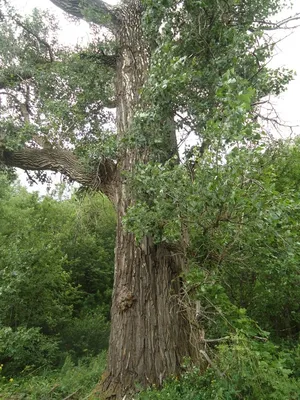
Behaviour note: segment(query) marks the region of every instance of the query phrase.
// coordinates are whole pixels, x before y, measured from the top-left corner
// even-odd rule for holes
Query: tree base
[[[128,400],[133,398],[134,394],[136,394],[138,390],[134,390],[134,382],[133,380],[129,382],[129,378],[127,384],[123,382],[122,383],[114,378],[106,372],[102,375],[101,381],[97,385],[92,394],[91,400],[93,399],[110,400]]]

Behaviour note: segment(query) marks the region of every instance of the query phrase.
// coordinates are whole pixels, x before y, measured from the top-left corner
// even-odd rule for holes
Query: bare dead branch
[[[290,29],[294,29],[298,27],[299,25],[300,24],[293,26],[288,26],[289,23],[295,21],[299,21],[300,19],[300,13],[296,13],[295,15],[291,16],[288,17],[282,20],[277,22],[265,21],[259,21],[257,22],[261,23],[260,28],[264,30],[269,30]]]
[[[37,181],[31,176],[27,170],[25,170],[25,172],[30,183],[31,182],[32,183],[37,184]]]
[[[207,354],[204,350],[200,350],[201,355],[202,355],[210,366],[215,370],[217,374],[221,377],[223,376],[223,374],[215,365]]]
[[[203,339],[202,342],[205,343],[218,343],[225,342],[231,339],[230,336],[225,336],[227,337],[223,337],[214,339]]]
[[[82,387],[79,388],[75,391],[63,399],[63,400],[67,400],[71,399],[74,395],[78,393],[81,388]]]

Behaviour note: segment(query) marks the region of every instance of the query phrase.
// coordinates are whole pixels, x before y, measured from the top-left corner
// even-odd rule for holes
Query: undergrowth
[[[185,371],[181,377],[174,377],[166,381],[161,389],[153,387],[141,392],[137,395],[136,400],[300,400],[300,382],[299,378],[300,360],[300,347],[287,352],[279,351],[279,348],[270,342],[259,343],[241,336],[232,338],[232,342],[220,345],[205,373],[201,374],[198,368],[186,362]]]
[[[91,394],[105,368],[106,353],[102,351],[101,355],[91,358],[82,359],[75,365],[69,356],[67,357],[61,369],[54,370],[45,369],[28,374],[24,370],[23,377],[14,378],[10,377],[0,376],[0,399],[7,400],[61,400],[65,398],[70,398],[73,400],[91,399]]]

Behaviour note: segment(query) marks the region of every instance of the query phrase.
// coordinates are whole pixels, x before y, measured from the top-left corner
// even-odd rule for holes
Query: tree
[[[0,364],[4,364],[3,372],[14,374],[27,367],[58,364],[67,354],[75,360],[82,356],[95,355],[108,346],[109,326],[109,312],[112,288],[115,226],[115,213],[108,200],[98,193],[80,199],[78,195],[66,200],[56,200],[48,196],[42,198],[36,193],[30,193],[16,183],[10,185],[4,174],[0,173],[1,186],[0,201],[0,280]]]
[[[186,265],[187,229],[179,214],[151,221],[149,217],[156,204],[153,176],[159,179],[161,171],[167,169],[167,176],[175,186],[177,177],[193,186],[198,159],[207,152],[220,160],[225,151],[235,143],[259,141],[264,132],[256,121],[258,114],[257,106],[268,94],[278,94],[292,77],[290,71],[270,70],[265,65],[273,50],[273,43],[262,31],[275,28],[267,19],[281,8],[278,0],[227,1],[125,0],[116,6],[109,6],[101,0],[73,1],[51,0],[61,9],[78,18],[85,18],[110,30],[110,43],[100,43],[77,56],[55,47],[56,43],[49,33],[54,24],[46,29],[42,23],[41,15],[36,12],[35,17],[24,21],[13,13],[3,12],[2,18],[9,21],[1,40],[6,43],[13,38],[19,46],[13,53],[7,44],[3,51],[6,68],[1,72],[0,83],[6,102],[6,118],[2,122],[1,133],[2,141],[0,159],[6,167],[18,167],[28,171],[50,170],[63,173],[66,177],[107,195],[117,210],[117,223],[114,288],[111,313],[112,321],[107,369],[100,386],[102,398],[119,399],[135,391],[135,383],[160,385],[165,377],[179,373],[183,357],[197,358],[197,347],[194,341],[199,342],[203,334],[198,324],[192,324],[182,304],[182,274]],[[197,144],[184,163],[179,163],[177,132],[197,134]],[[109,120],[103,110],[107,107],[116,107],[116,141],[100,126]],[[102,142],[105,138],[111,144],[103,151]],[[168,198],[168,193],[162,191],[160,196]],[[175,204],[181,201],[179,192]]]

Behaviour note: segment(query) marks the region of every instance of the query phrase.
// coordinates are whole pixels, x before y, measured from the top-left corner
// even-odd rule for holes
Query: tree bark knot
[[[117,306],[120,311],[123,312],[127,310],[132,307],[133,303],[137,300],[136,299],[134,295],[128,288],[124,287],[120,290],[117,301]]]

